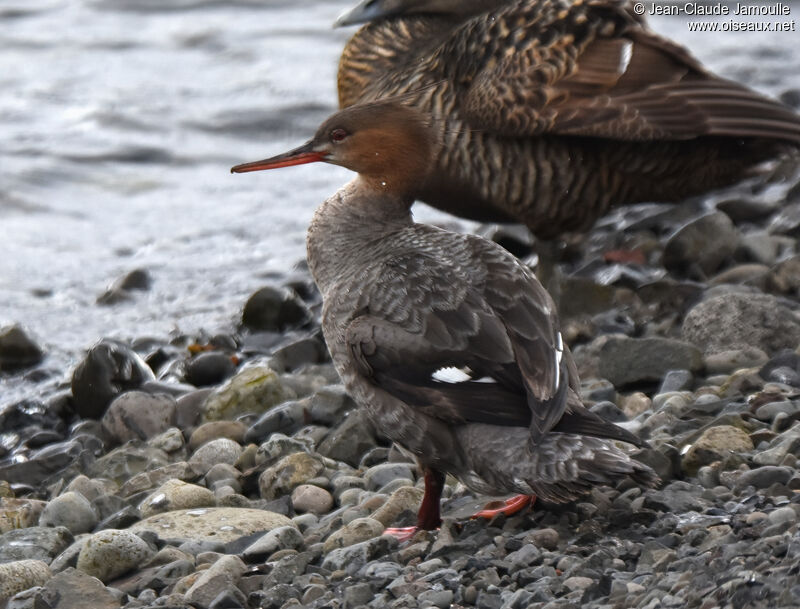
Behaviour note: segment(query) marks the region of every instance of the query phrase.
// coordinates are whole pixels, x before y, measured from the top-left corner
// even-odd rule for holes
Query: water
[[[351,176],[344,169],[319,165],[262,174],[230,176],[229,166],[275,154],[304,141],[335,107],[335,62],[352,29],[333,30],[330,23],[353,1],[193,0],[5,0],[0,3],[0,322],[22,322],[49,352],[44,366],[63,372],[70,370],[84,349],[103,336],[126,338],[225,327],[235,319],[245,298],[263,284],[279,280],[304,256],[304,229],[315,206]],[[652,19],[653,28],[689,46],[711,69],[773,95],[798,85],[798,33],[689,33],[684,16]],[[130,302],[108,307],[98,306],[94,300],[115,279],[136,267],[148,270],[154,286]],[[0,406],[36,390],[21,374],[0,377]],[[453,222],[449,217],[421,206],[416,215],[424,221]]]

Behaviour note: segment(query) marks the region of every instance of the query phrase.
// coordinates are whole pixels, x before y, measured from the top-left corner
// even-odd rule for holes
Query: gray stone
[[[794,471],[790,467],[770,466],[764,466],[743,473],[738,477],[735,487],[738,489],[744,489],[750,486],[760,489],[768,488],[774,484],[786,484],[792,478]]]
[[[309,512],[316,514],[322,514],[326,513],[332,508],[334,501],[333,496],[326,490],[314,485],[303,484],[295,488],[291,496],[292,505],[295,511],[300,513]]]
[[[175,418],[176,402],[174,398],[165,394],[158,394],[154,395],[138,391],[130,391],[120,395],[113,400],[102,418],[103,428],[116,442],[123,443],[133,440],[147,440],[165,431],[174,425]]]
[[[49,564],[53,558],[70,545],[75,540],[67,528],[58,526],[54,528],[38,526],[22,529],[14,529],[0,535],[0,563],[29,559],[40,560]]]
[[[236,369],[236,365],[229,354],[219,351],[213,351],[209,352],[204,352],[197,355],[189,361],[186,367],[186,381],[197,387],[214,386],[221,383],[234,374]]]
[[[279,433],[275,433],[258,447],[255,459],[257,464],[262,465],[272,465],[287,456],[301,452],[309,452],[311,448],[308,442],[297,438],[291,438]]]
[[[731,257],[736,250],[739,238],[738,232],[729,217],[721,212],[713,212],[690,221],[680,228],[667,239],[663,254],[663,264],[668,270],[695,278],[705,278],[718,269],[725,260]]]
[[[73,568],[69,568],[56,575],[45,584],[43,592],[43,597],[52,609],[73,609],[77,608],[96,609],[116,609],[120,607],[120,599],[101,583],[98,579]]]
[[[765,294],[749,294],[731,293],[710,298],[699,303],[685,317],[682,327],[682,332],[684,339],[697,346],[707,354],[711,354],[736,349],[758,348],[768,354],[787,348],[795,349],[800,342],[800,321],[797,314],[781,303],[775,297]]]
[[[371,601],[374,596],[371,586],[367,583],[355,583],[346,587],[344,591],[344,605],[345,609],[353,609],[365,605]]]
[[[321,388],[312,395],[309,405],[309,409],[312,421],[329,426],[333,426],[340,423],[343,419],[346,413],[356,409],[357,406],[347,393],[342,385],[330,385]]]
[[[213,565],[203,572],[185,594],[186,600],[193,604],[206,609],[225,590],[235,586],[246,569],[245,563],[237,556],[223,555]]]
[[[6,600],[18,593],[31,587],[43,585],[52,575],[49,567],[44,561],[31,559],[0,563],[0,606]]]
[[[377,447],[377,442],[374,429],[365,412],[361,409],[356,409],[349,412],[344,420],[332,430],[328,436],[319,444],[317,451],[321,454],[336,460],[344,462],[354,467],[358,466],[362,456],[371,449]]]
[[[216,463],[225,463],[231,465],[237,462],[242,453],[242,447],[235,441],[225,438],[219,438],[210,441],[199,448],[193,453],[188,462],[194,471],[199,475],[205,475]]]
[[[78,569],[105,582],[109,581],[139,567],[145,562],[155,555],[155,551],[140,537],[128,530],[119,530],[107,529],[94,534],[84,545],[79,554],[77,564]]]
[[[189,440],[189,446],[193,451],[213,440],[224,438],[235,442],[241,445],[245,440],[245,434],[247,430],[247,426],[240,421],[233,421],[222,420],[205,423],[196,428],[192,433]]]
[[[39,521],[39,525],[53,527],[64,526],[74,535],[91,531],[96,525],[98,521],[97,516],[90,503],[84,496],[76,492],[68,491],[50,501],[43,511]]]
[[[763,365],[769,359],[764,351],[755,347],[745,347],[740,349],[736,349],[712,353],[704,357],[704,363],[707,374],[727,374],[743,368],[751,368]]]
[[[690,370],[683,369],[678,370],[671,370],[667,372],[663,378],[661,385],[657,393],[660,394],[691,389],[693,380],[693,376]]]
[[[283,526],[274,529],[266,533],[250,545],[241,553],[244,560],[251,563],[264,561],[271,555],[279,550],[290,549],[297,549],[303,547],[304,541],[302,534],[293,526]]]
[[[350,546],[335,549],[327,553],[321,567],[332,571],[343,570],[352,575],[356,573],[369,562],[387,554],[398,546],[398,542],[396,538],[388,536],[381,536]]]
[[[759,407],[756,411],[756,417],[761,420],[766,421],[774,420],[779,414],[783,414],[791,418],[797,418],[800,414],[800,401],[780,400],[781,401],[770,402]]]
[[[302,428],[308,415],[309,400],[307,398],[302,400],[294,400],[277,405],[264,414],[254,423],[249,427],[245,435],[246,442],[260,443],[274,433],[290,434]]]
[[[760,465],[777,465],[782,464],[787,455],[796,453],[800,448],[800,423],[796,423],[794,426],[782,433],[771,442],[769,449],[760,452],[753,456],[753,461]]]
[[[791,506],[785,506],[783,507],[779,507],[768,514],[768,519],[772,524],[789,523],[795,523],[798,519],[798,513]]]
[[[600,349],[599,374],[618,387],[637,382],[661,380],[668,371],[678,369],[698,370],[703,366],[700,352],[690,344],[672,339],[654,337],[650,338],[632,338],[621,336],[610,336]]]
[[[382,463],[374,466],[370,468],[363,474],[369,488],[376,490],[392,482],[397,479],[413,480],[414,476],[410,465],[405,463]]]

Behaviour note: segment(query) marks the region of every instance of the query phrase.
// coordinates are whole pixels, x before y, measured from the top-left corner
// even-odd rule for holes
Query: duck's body
[[[432,127],[439,132],[441,148],[413,196],[445,211],[479,220],[522,222],[541,238],[552,238],[564,232],[586,229],[613,205],[649,201],[675,201],[739,181],[751,168],[800,142],[800,118],[785,107],[742,86],[710,74],[681,47],[649,31],[626,0],[571,2],[564,0],[380,0],[369,4],[377,20],[362,27],[346,45],[340,61],[338,83],[340,107],[402,95],[405,102],[430,116]],[[392,2],[394,13],[378,12],[379,5]]]
[[[401,106],[378,104],[346,110],[327,120],[310,143],[280,157],[233,168],[242,172],[316,161],[332,162],[359,171],[359,177],[326,201],[315,213],[307,238],[309,268],[323,296],[323,330],[334,364],[351,396],[365,409],[379,431],[417,456],[425,472],[426,498],[420,511],[418,527],[430,529],[439,525],[439,497],[445,473],[451,473],[476,492],[534,494],[554,502],[572,500],[598,483],[609,483],[627,475],[646,485],[657,480],[653,471],[619,451],[609,439],[638,443],[632,434],[593,415],[583,407],[576,392],[579,380],[568,349],[563,345],[553,302],[528,268],[496,244],[475,236],[457,234],[412,222],[413,186],[429,163],[436,145],[427,124],[417,113]]]

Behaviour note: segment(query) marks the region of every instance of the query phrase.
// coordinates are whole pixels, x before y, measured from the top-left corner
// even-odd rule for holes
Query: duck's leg
[[[394,536],[401,542],[409,540],[419,530],[435,530],[441,525],[440,506],[440,501],[445,479],[445,473],[426,467],[424,471],[425,491],[418,514],[417,525],[412,527],[392,527],[385,529],[384,534]]]
[[[500,514],[508,516],[512,515],[522,510],[526,507],[533,505],[536,499],[536,495],[516,495],[504,501],[500,507],[489,507],[493,504],[489,504],[482,510],[473,515],[472,518],[483,518],[490,519]]]

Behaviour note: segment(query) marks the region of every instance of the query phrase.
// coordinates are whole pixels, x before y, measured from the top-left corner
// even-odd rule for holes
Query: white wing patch
[[[489,383],[496,383],[495,379],[488,376],[484,376],[476,379],[474,377],[474,371],[468,366],[458,368],[454,366],[448,366],[437,369],[431,376],[432,380],[440,382],[449,383],[453,384],[466,382]]]
[[[555,369],[556,373],[555,380],[555,385],[554,389],[557,391],[560,386],[560,366],[563,355],[563,342],[562,337],[560,331],[556,335],[556,348],[554,352],[555,360]]]
[[[439,368],[431,376],[431,378],[436,381],[448,383],[459,383],[472,380],[472,370],[468,367],[457,368],[453,366]]]

